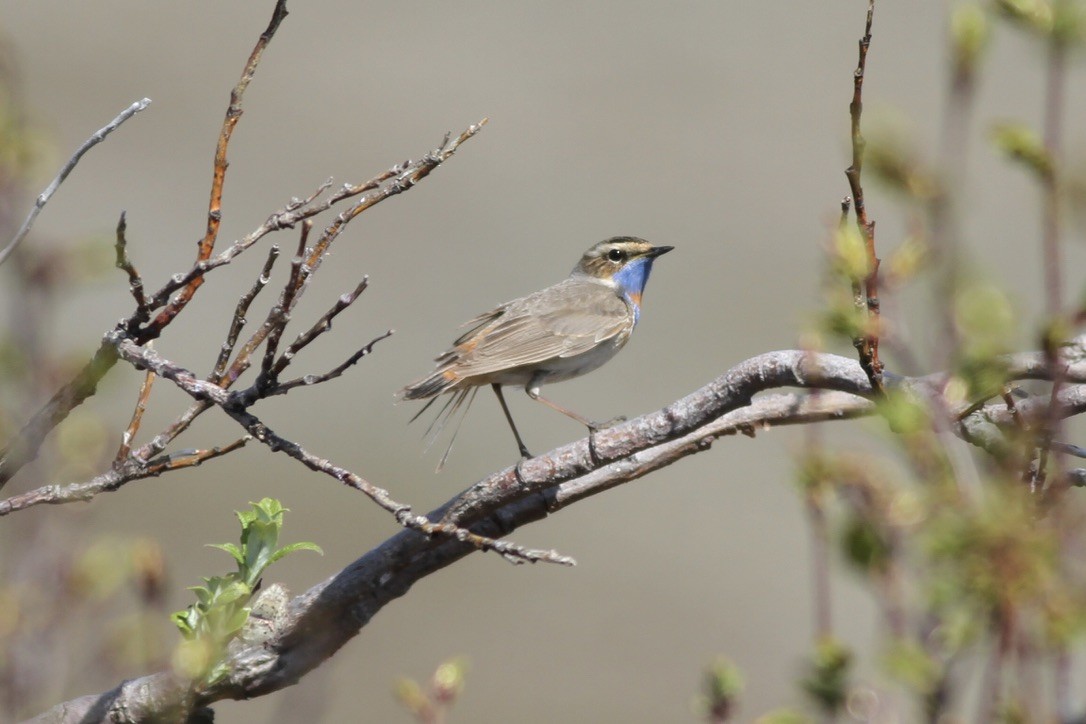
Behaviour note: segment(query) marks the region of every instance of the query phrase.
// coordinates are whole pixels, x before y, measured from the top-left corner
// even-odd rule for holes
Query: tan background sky
[[[491,124],[420,187],[367,213],[350,227],[295,318],[310,320],[367,273],[372,286],[331,335],[296,364],[300,371],[322,371],[389,326],[398,333],[343,379],[271,402],[263,412],[280,431],[426,510],[515,458],[515,448],[493,396],[480,394],[445,472],[433,475],[437,454],[422,455],[422,426],[406,426],[416,406],[394,403],[392,392],[425,372],[462,322],[497,303],[560,280],[591,242],[621,233],[676,246],[655,268],[637,334],[621,356],[591,376],[550,388],[550,397],[596,419],[655,410],[758,352],[792,347],[818,307],[822,247],[846,186],[848,105],[866,1],[509,3],[294,2],[250,89],[231,150],[221,241],[245,234],[293,196],[305,196],[323,180],[362,181],[487,115]],[[470,658],[469,680],[456,722],[687,721],[703,666],[724,652],[746,671],[744,719],[798,699],[792,684],[811,635],[807,534],[792,483],[799,433],[776,431],[752,439],[723,439],[710,451],[516,533],[514,540],[575,555],[578,567],[510,566],[493,555],[477,555],[424,581],[300,685],[257,701],[216,706],[222,721],[406,721],[389,693],[399,675],[422,677],[451,654]],[[271,9],[272,2],[12,1],[0,3],[0,28],[14,45],[28,105],[56,142],[56,163],[127,104],[147,95],[154,105],[89,154],[43,214],[27,244],[100,235],[105,246],[120,210],[127,209],[131,251],[150,286],[187,267],[203,227],[213,148],[230,90]],[[81,546],[102,532],[162,539],[174,588],[172,609],[192,600],[183,587],[227,566],[227,557],[202,545],[236,536],[231,510],[268,495],[290,506],[286,538],[319,542],[327,555],[298,554],[270,574],[300,592],[397,531],[394,522],[360,495],[253,446],[194,472],[141,482],[86,506],[29,510],[23,518],[64,526]],[[1041,53],[1003,28],[993,39],[971,145],[966,230],[977,268],[1010,288],[1027,324],[1035,323],[1040,291],[1035,192],[1023,173],[999,160],[984,141],[985,128],[1008,116],[1036,123],[1041,92]],[[883,1],[878,6],[865,96],[871,115],[896,116],[926,149],[934,147],[945,89],[943,1]],[[214,277],[157,348],[191,370],[209,369],[231,308],[264,257],[261,250]],[[131,304],[119,273],[73,293],[57,310],[54,349],[84,356]],[[531,449],[542,451],[582,435],[578,426],[512,392],[511,405]],[[873,610],[843,574],[835,587],[836,619],[845,638],[861,643],[874,628]],[[92,408],[120,431],[140,379],[118,366]],[[874,189],[869,201],[884,254],[902,241],[901,214]],[[1078,63],[1068,95],[1069,144],[1082,158],[1086,84]],[[180,444],[205,447],[232,439],[237,429],[211,414]],[[116,677],[73,665],[63,697],[104,690]],[[182,408],[182,396],[161,384],[143,429],[155,430]],[[855,422],[833,436],[844,445],[865,446],[879,425]],[[1081,289],[1084,255],[1077,245],[1068,254],[1069,293]],[[0,555],[18,556],[16,528],[0,524]],[[919,324],[909,332],[921,344],[930,332]],[[276,240],[292,249],[294,232]]]

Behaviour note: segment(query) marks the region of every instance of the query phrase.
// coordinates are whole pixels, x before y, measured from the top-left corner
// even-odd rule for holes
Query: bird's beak
[[[675,248],[672,246],[656,246],[643,255],[650,258],[654,258],[662,255],[673,250]]]

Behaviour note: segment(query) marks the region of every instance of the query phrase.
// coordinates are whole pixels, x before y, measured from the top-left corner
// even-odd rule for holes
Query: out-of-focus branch
[[[24,466],[36,457],[47,435],[66,418],[71,411],[96,392],[98,384],[117,361],[116,350],[110,345],[103,343],[72,381],[63,386],[15,435],[0,452],[0,490]]]
[[[31,210],[20,228],[12,239],[0,252],[0,264],[2,264],[26,237],[41,211],[75,167],[86,152],[102,141],[122,124],[137,113],[147,108],[151,103],[151,99],[145,98],[132,104],[107,124],[97,131],[83,143],[67,161],[53,180],[37,198]]]

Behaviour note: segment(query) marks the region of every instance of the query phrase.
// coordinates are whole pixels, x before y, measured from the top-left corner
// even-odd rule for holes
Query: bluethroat
[[[479,388],[489,384],[496,394],[523,458],[531,457],[512,419],[501,389],[505,384],[523,386],[528,396],[587,426],[592,433],[601,426],[539,395],[542,384],[566,380],[593,371],[609,360],[625,345],[639,320],[643,292],[656,258],[674,249],[670,246],[656,246],[636,237],[616,237],[597,243],[586,251],[567,279],[529,295],[504,303],[464,324],[470,329],[453,342],[453,347],[437,358],[434,372],[404,388],[398,395],[407,400],[430,399],[426,406],[411,419],[419,418],[443,393],[451,394],[427,432],[435,437],[462,406],[465,414]],[[456,435],[456,429],[437,469],[444,465]]]

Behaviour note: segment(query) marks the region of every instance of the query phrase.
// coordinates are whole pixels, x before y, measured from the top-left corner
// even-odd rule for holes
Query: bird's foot
[[[588,449],[590,458],[593,464],[598,466],[603,463],[597,452],[596,445],[596,436],[600,431],[605,430],[626,421],[626,416],[619,416],[603,422],[592,422],[587,426],[589,431],[588,440]]]
[[[627,421],[627,416],[617,416],[608,420],[600,422],[590,422],[587,427],[588,427],[590,433],[594,433],[614,427],[614,426]]]
[[[519,484],[524,487],[529,486],[520,467],[531,455],[524,455],[521,459],[516,462],[513,467],[514,477]]]

